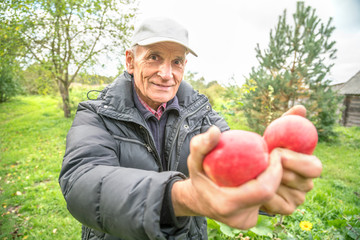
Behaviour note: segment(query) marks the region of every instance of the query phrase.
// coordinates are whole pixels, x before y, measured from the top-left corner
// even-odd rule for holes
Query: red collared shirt
[[[138,96],[138,98],[142,105],[153,114],[154,114],[155,117],[159,120],[164,112],[166,108],[167,103],[162,103],[158,108],[156,111],[153,109],[145,102]]]

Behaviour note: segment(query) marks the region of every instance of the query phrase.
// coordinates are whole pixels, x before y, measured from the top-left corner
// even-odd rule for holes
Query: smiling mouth
[[[158,88],[166,90],[174,86],[172,85],[163,85],[154,83],[152,84]]]

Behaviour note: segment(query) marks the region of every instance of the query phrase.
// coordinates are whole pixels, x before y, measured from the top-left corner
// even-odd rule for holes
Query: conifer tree
[[[267,49],[261,50],[258,44],[255,50],[259,64],[258,68],[253,67],[245,84],[253,87],[254,91],[249,91],[243,95],[243,108],[250,127],[261,134],[267,125],[273,120],[281,116],[281,114],[294,105],[300,103],[306,106],[308,111],[307,117],[314,123],[318,130],[320,139],[328,141],[334,134],[333,127],[337,119],[336,112],[339,100],[329,87],[330,83],[328,75],[333,65],[333,61],[336,57],[335,41],[329,39],[335,28],[332,24],[332,17],[325,25],[316,15],[316,11],[309,6],[305,6],[304,2],[298,2],[296,11],[293,15],[293,25],[287,24],[286,11],[280,16],[276,27],[270,31],[270,40]]]

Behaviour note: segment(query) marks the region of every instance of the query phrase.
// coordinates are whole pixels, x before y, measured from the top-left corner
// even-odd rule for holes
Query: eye
[[[152,60],[156,61],[160,59],[159,58],[158,55],[155,55],[153,54],[149,56],[149,59]]]
[[[181,59],[176,59],[175,61],[174,59],[174,64],[178,65],[182,65],[184,61]]]

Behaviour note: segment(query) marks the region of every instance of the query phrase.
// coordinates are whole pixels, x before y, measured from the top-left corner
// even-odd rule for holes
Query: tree
[[[203,77],[198,78],[196,75],[199,73],[195,72],[187,71],[184,75],[183,77],[184,81],[188,82],[195,90],[200,91],[206,88],[205,78]]]
[[[197,77],[198,72],[194,72],[188,71],[183,76],[184,81],[188,82],[196,91],[207,96],[212,106],[216,105],[217,102],[225,90],[216,80],[206,83],[205,79],[203,76],[199,77]]]
[[[244,83],[243,85],[238,84],[234,76],[233,75],[229,81],[228,86],[226,87],[224,92],[223,92],[222,96],[225,100],[224,104],[222,106],[223,112],[225,113],[233,116],[243,111],[243,95],[246,93],[250,93],[248,92],[253,91],[256,89],[256,85],[254,85],[254,81],[249,79],[248,83]]]
[[[128,38],[133,28],[132,22],[136,9],[132,7],[135,0],[45,0],[21,0],[17,1],[6,1],[9,10],[6,16],[19,24],[22,36],[21,41],[21,45],[26,46],[27,52],[23,57],[30,63],[36,61],[51,71],[52,77],[56,82],[62,98],[64,115],[66,117],[71,117],[70,106],[69,87],[76,77],[80,70],[92,66],[96,63],[102,62],[100,56],[109,56],[110,52],[114,56],[119,56],[123,55],[124,50],[128,44]]]
[[[16,73],[16,70],[12,67],[14,66],[7,63],[9,62],[4,62],[3,64],[1,60],[0,63],[0,103],[8,101],[11,97],[15,96],[19,91],[19,87],[18,80]]]
[[[308,110],[308,117],[316,126],[318,130],[320,139],[326,140],[334,135],[333,126],[336,122],[336,112],[338,99],[329,86],[330,82],[327,77],[333,65],[333,61],[336,57],[335,41],[330,40],[331,35],[335,28],[331,25],[332,19],[330,18],[326,24],[322,23],[320,19],[316,16],[316,11],[310,7],[306,7],[303,2],[298,2],[296,11],[293,15],[293,25],[287,24],[286,13],[286,9],[279,19],[275,29],[270,31],[270,41],[267,49],[261,51],[259,43],[256,48],[256,56],[259,62],[258,68],[253,67],[251,72],[246,80],[246,84],[256,87],[254,91],[249,91],[243,95],[244,112],[250,126],[259,133],[263,132],[266,126],[290,107],[298,103],[304,104]]]
[[[112,82],[114,80],[113,77],[109,77],[103,76],[96,74],[94,74],[80,73],[75,80],[76,83],[85,84],[89,85],[108,84]]]
[[[20,92],[20,87],[18,83],[19,77],[18,71],[20,68],[19,66],[20,64],[16,56],[24,49],[20,46],[16,44],[16,43],[20,36],[19,31],[19,27],[15,26],[9,21],[4,17],[6,10],[5,5],[0,4],[0,102],[4,102],[8,100],[15,95]]]

